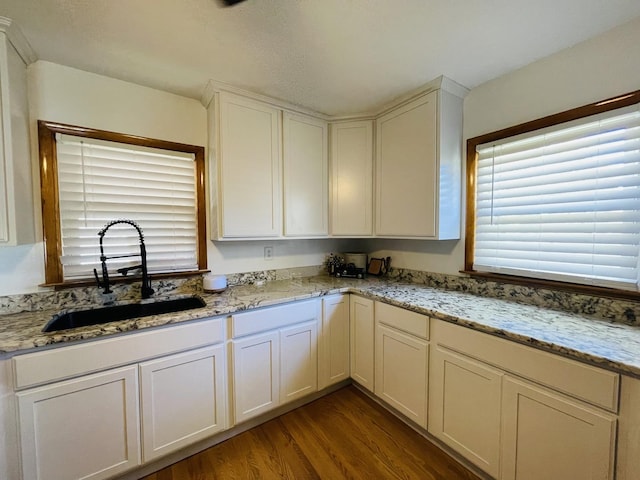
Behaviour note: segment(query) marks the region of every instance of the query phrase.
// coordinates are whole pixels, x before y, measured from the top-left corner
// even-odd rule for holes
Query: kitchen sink
[[[186,297],[145,303],[136,303],[108,306],[92,309],[71,311],[56,315],[43,327],[43,332],[48,332],[106,323],[159,314],[169,313],[204,307],[206,303],[203,299],[197,296]]]

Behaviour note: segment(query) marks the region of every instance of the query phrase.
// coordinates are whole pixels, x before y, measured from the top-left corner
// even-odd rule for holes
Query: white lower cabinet
[[[271,410],[283,404],[317,391],[318,385],[318,324],[320,320],[320,300],[316,299],[242,313],[233,316],[231,323],[232,339],[234,423],[240,423]]]
[[[272,409],[279,405],[280,380],[279,375],[279,357],[280,349],[279,345],[280,337],[278,331],[274,331],[236,340],[233,343],[233,351],[235,423],[239,423]]]
[[[320,333],[319,348],[319,390],[349,378],[350,374],[350,345],[349,341],[350,331],[349,307],[350,303],[349,295],[333,295],[323,298],[322,324]]]
[[[224,345],[218,345],[142,363],[140,367],[143,461],[149,461],[194,442],[208,437],[226,428],[226,399],[225,352]]]
[[[502,380],[503,372],[475,360],[448,350],[440,346],[433,346],[431,352],[429,382],[429,414],[428,431],[483,470],[495,478],[499,476],[500,433]]]
[[[375,394],[423,428],[427,428],[428,359],[429,349],[429,317],[397,307],[375,301],[375,321],[376,325],[375,338]]]
[[[283,404],[317,391],[318,383],[317,321],[313,321],[280,330],[280,403]]]
[[[375,368],[374,363],[375,330],[374,325],[374,303],[372,300],[352,295],[350,299],[350,356],[351,376],[358,384],[372,392],[374,391]]]
[[[109,478],[134,467],[140,463],[137,366],[122,368],[27,390],[17,394],[19,412],[23,478],[31,480],[39,479],[48,480],[90,479],[94,480]]]
[[[614,452],[616,435],[616,417],[537,386],[506,376],[503,388],[503,405],[502,480],[574,479],[579,480],[613,479]]]

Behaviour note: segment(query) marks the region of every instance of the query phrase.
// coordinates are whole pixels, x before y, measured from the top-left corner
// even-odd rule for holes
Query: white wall
[[[552,114],[640,89],[640,18],[592,39],[526,66],[521,69],[488,82],[471,90],[464,102],[464,144],[470,138]],[[392,266],[443,273],[455,274],[464,267],[464,239],[457,242],[403,241],[380,240],[370,241],[369,248],[375,256],[392,256]],[[486,52],[490,55],[500,52]]]

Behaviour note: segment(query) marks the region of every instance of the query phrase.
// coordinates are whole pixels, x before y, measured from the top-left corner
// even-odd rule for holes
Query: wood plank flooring
[[[477,476],[473,474],[355,388],[349,386],[241,434],[222,443],[144,478],[144,480],[285,479],[331,479],[367,479],[478,480]]]

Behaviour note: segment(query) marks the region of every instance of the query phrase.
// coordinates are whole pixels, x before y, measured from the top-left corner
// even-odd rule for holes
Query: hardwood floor
[[[241,434],[222,443],[144,478],[144,480],[282,479],[367,479],[478,480],[477,476],[467,470],[355,388],[349,386]]]

